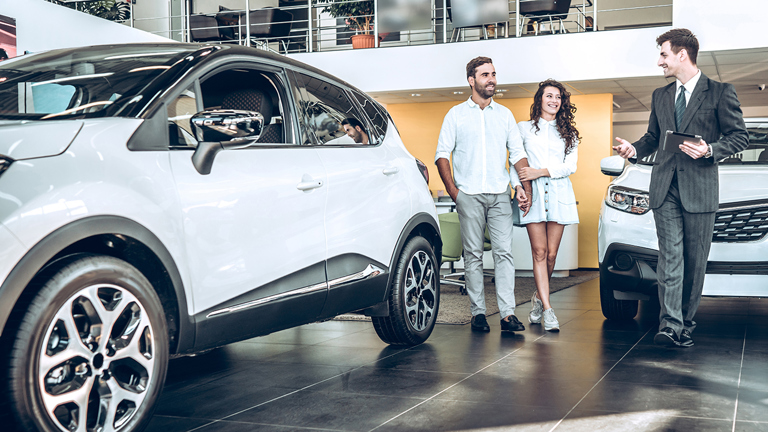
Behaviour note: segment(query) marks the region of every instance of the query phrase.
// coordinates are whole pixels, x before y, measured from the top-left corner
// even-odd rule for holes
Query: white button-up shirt
[[[520,122],[519,129],[525,144],[524,146],[528,159],[529,166],[536,169],[546,168],[549,172],[550,178],[555,179],[567,177],[576,172],[578,156],[576,147],[567,155],[565,155],[565,142],[561,137],[557,129],[556,120],[548,121],[541,118],[537,121],[540,129],[538,133],[530,121]]]
[[[441,158],[452,160],[454,181],[458,189],[469,195],[488,193],[498,194],[506,192],[507,187],[511,184],[513,188],[520,184],[513,165],[526,156],[521,137],[514,117],[509,109],[493,101],[483,110],[469,98],[467,102],[454,106],[445,117],[440,133],[435,157],[435,161]],[[507,156],[510,168],[506,167]]]

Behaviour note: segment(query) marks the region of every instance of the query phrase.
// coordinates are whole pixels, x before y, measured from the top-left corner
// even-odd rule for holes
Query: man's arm
[[[722,138],[715,142],[710,144],[712,147],[712,156],[711,158],[713,162],[728,157],[745,149],[749,144],[748,133],[743,118],[743,114],[733,85],[726,83],[720,99],[718,102],[718,121]]]
[[[521,185],[516,186],[517,197],[520,208],[524,211],[524,215],[527,215],[532,202],[532,185],[530,180],[520,181]],[[527,158],[523,158],[515,163],[510,171],[516,177],[518,177],[517,173],[523,168],[529,167]]]
[[[456,202],[456,198],[459,190],[455,185],[452,175],[450,163],[447,159],[443,158],[439,158],[436,162],[439,174],[446,188],[446,192],[450,195],[454,202]]]

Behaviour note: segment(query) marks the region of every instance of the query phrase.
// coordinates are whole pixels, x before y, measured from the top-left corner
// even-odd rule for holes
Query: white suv
[[[750,143],[747,149],[719,162],[719,204],[703,290],[703,296],[754,297],[768,297],[768,119],[746,120]],[[658,299],[656,268],[659,253],[653,216],[648,206],[648,191],[655,154],[626,168],[622,157],[614,156],[602,160],[601,167],[604,174],[617,176],[609,186],[600,214],[598,237],[601,306],[604,316],[610,319],[631,319],[637,314],[639,300]]]
[[[48,431],[137,431],[146,427],[163,384],[169,357],[185,355],[356,310],[364,310],[385,343],[408,345],[422,343],[431,334],[438,311],[441,244],[434,203],[428,190],[425,166],[407,152],[386,110],[359,90],[307,65],[245,47],[169,44],[101,46],[45,52],[0,63],[0,399],[0,424],[10,411],[21,429]],[[346,135],[341,123],[352,121],[369,140],[362,145]]]

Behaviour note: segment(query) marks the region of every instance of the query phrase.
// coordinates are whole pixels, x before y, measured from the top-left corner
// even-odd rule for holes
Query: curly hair
[[[530,119],[537,132],[541,131],[538,122],[541,117],[542,111],[542,102],[544,90],[548,87],[552,87],[556,88],[560,91],[561,99],[561,105],[556,115],[556,126],[559,133],[565,142],[565,155],[569,154],[576,146],[576,142],[581,140],[579,133],[575,126],[574,115],[577,109],[570,101],[570,94],[566,89],[564,85],[557,81],[549,79],[540,83],[530,110]]]

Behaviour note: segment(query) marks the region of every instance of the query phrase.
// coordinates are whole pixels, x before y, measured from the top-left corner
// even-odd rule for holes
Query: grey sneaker
[[[553,309],[551,308],[543,311],[542,316],[543,326],[546,331],[559,331],[559,323]]]
[[[541,323],[543,308],[543,304],[541,300],[537,297],[535,291],[531,299],[532,309],[529,313],[528,319],[531,324],[539,324]]]

